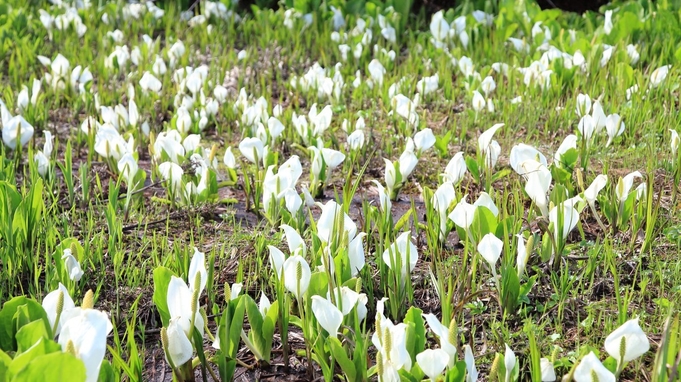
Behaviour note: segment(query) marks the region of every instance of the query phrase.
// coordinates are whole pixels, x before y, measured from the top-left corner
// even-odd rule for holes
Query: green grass
[[[20,149],[0,148],[0,303],[24,295],[40,301],[62,282],[78,306],[89,289],[94,292],[95,308],[108,312],[115,327],[107,340],[112,380],[148,380],[169,368],[158,348],[169,325],[155,294],[163,270],[188,280],[194,247],[207,255],[207,286],[198,299],[211,333],[193,341],[196,368],[178,365],[175,379],[214,372],[224,378],[229,362],[250,377],[256,367],[269,373],[354,380],[373,378],[381,371],[371,339],[379,315],[411,326],[411,360],[425,348],[439,348],[440,339],[420,321],[420,313],[435,313],[445,326],[455,319],[457,332],[450,336],[462,362],[465,344],[471,346],[481,378],[506,371],[494,359],[509,346],[518,357],[516,380],[538,380],[538,357],[550,358],[558,376],[571,374],[581,358],[593,350],[614,373],[618,361],[608,357],[603,344],[609,334],[630,319],[637,318],[652,347],[622,370],[620,380],[667,380],[655,355],[676,366],[678,323],[673,323],[681,300],[680,219],[677,193],[681,156],[672,157],[670,130],[679,130],[679,9],[677,2],[617,2],[611,34],[603,32],[603,15],[591,12],[582,16],[540,9],[533,3],[502,1],[495,7],[493,25],[475,22],[470,1],[444,13],[448,25],[461,15],[466,18],[467,48],[461,44],[458,32],[441,50],[434,46],[425,14],[413,14],[393,44],[382,37],[376,19],[370,36],[352,29],[377,12],[392,21],[389,7],[346,16],[337,41],[330,7],[313,14],[310,25],[295,17],[292,29],[285,26],[286,10],[258,10],[235,18],[210,16],[205,24],[190,27],[171,4],[158,21],[148,11],[139,19],[126,19],[122,2],[77,11],[87,30],[80,38],[74,28],[46,31],[37,8],[14,2],[0,6],[0,63],[1,98],[12,115],[21,114],[36,129],[31,141]],[[575,100],[580,92],[601,100],[606,115],[618,113],[627,127],[608,147],[605,131],[597,132],[585,149],[581,137],[569,166],[550,165],[553,184],[547,196],[547,211],[583,191],[599,173],[609,177],[593,209],[584,205],[578,224],[564,240],[554,242],[549,221],[527,194],[524,179],[509,167],[511,147],[521,142],[535,147],[551,161],[566,135],[579,134]],[[207,66],[201,92],[210,99],[217,84],[227,88],[227,98],[199,132],[201,97],[197,92],[190,114],[204,163],[218,162],[206,170],[205,191],[187,198],[177,194],[158,168],[173,156],[154,147],[161,133],[175,129],[177,105],[194,94],[172,79],[175,68]],[[362,246],[367,264],[356,276],[346,270],[349,245],[338,224],[331,231],[342,233],[327,243],[320,239],[319,207],[304,207],[292,215],[280,201],[272,212],[260,204],[268,165],[279,166],[294,155],[299,156],[303,174],[293,186],[296,195],[316,180],[324,190],[318,202],[336,199],[365,236]],[[258,301],[262,292],[278,305],[271,365],[288,364],[287,351],[303,363],[288,370],[255,361],[236,332],[234,348],[217,351],[209,346],[219,324],[248,322],[245,332],[254,327],[249,302],[224,295],[235,282],[243,283],[243,293]],[[80,129],[87,116],[105,123],[96,105],[129,107],[133,98],[139,112],[139,123],[118,128],[122,140],[135,139],[131,154],[141,170],[128,180],[114,160],[95,151],[96,127],[89,135]],[[449,222],[444,240],[438,237],[439,215],[429,196],[443,183],[440,174],[457,151],[463,152],[469,171],[458,183],[443,220],[466,195],[471,204],[486,190],[500,212],[497,217],[479,208],[470,232]],[[299,298],[285,292],[270,264],[269,244],[290,253],[279,227],[283,223],[296,228],[307,243],[303,257],[313,271],[310,292]],[[362,326],[352,313],[344,318],[338,342],[317,324],[312,297],[342,285],[366,294],[368,314]],[[411,136],[428,127],[438,140],[438,146],[417,154],[418,164],[401,186],[391,212],[381,211],[375,179],[386,187],[384,158],[397,162]],[[311,156],[316,137],[303,139],[296,130],[292,115],[307,116],[314,103],[319,111],[329,104],[333,114],[328,128],[319,134],[323,147],[343,152],[346,159],[330,172],[314,177]],[[53,60],[60,53],[71,63],[62,90],[43,80],[37,103],[19,111],[18,92],[52,71],[40,63],[38,54]],[[564,68],[566,56],[548,63],[550,85],[526,84],[520,70],[539,60],[549,45],[572,57],[578,49],[587,60],[582,68]],[[417,126],[412,126],[393,109],[392,95],[402,94],[414,101],[417,80],[438,74],[438,90],[420,97]],[[406,230],[418,251],[418,262],[407,274],[383,261],[383,253]],[[283,133],[274,141],[264,118],[263,129],[245,124],[243,103],[252,107],[261,96],[269,117],[280,104]],[[496,123],[505,123],[494,135],[502,150],[496,167],[487,170],[477,144],[479,135]],[[619,178],[639,170],[648,195],[621,203],[615,198]],[[267,165],[249,163],[237,147],[244,138],[255,136],[270,140]],[[473,93],[487,75],[495,79],[494,112],[473,110]],[[158,54],[167,67],[160,94],[143,92],[139,82],[145,72],[152,72]],[[500,259],[491,267],[479,252],[477,244],[490,232],[503,242]],[[516,276],[517,233],[534,240],[524,274]],[[57,139],[44,176],[31,158],[43,148],[45,130]],[[140,50],[138,64],[105,64],[118,45]],[[71,248],[85,273],[79,281],[70,280],[61,257],[65,248]],[[303,78],[317,62],[328,80],[304,91],[291,80]],[[364,146],[353,153],[345,144],[360,115],[366,121]],[[72,68],[87,65],[94,79],[80,91],[68,84]],[[188,153],[177,161],[185,173],[181,183],[202,184]],[[371,61],[377,59],[385,69],[382,84],[369,85]],[[186,49],[171,69],[168,51],[180,39]],[[653,70],[672,64],[665,81],[650,87]],[[464,75],[457,62],[468,56],[480,78]],[[237,168],[231,172],[222,161],[226,148],[232,146]],[[507,38],[525,38],[530,53],[517,52]],[[405,380],[418,380],[424,373],[418,367],[403,371]],[[318,86],[338,86],[339,77],[344,85],[335,93],[318,95]],[[606,43],[615,47],[605,67],[599,64]],[[641,59],[632,64],[626,45],[636,44]],[[336,274],[330,275],[327,250],[336,258]],[[495,62],[509,65],[507,76],[493,70]],[[384,313],[377,314],[377,300],[389,296]],[[106,33],[123,30],[124,39],[117,43]],[[352,377],[347,364],[368,370]],[[337,45],[350,46],[345,63]],[[636,84],[641,89],[627,100],[627,90]],[[287,329],[293,348],[281,345]],[[533,26],[541,20],[540,35],[533,39]],[[12,359],[22,352],[1,347]],[[54,6],[47,11],[54,16],[65,12]],[[362,55],[354,57],[356,44],[363,44]],[[447,381],[463,378],[450,370]],[[142,35],[152,36],[154,44],[146,45]],[[545,31],[552,36],[541,49]],[[360,87],[352,85],[359,72]]]

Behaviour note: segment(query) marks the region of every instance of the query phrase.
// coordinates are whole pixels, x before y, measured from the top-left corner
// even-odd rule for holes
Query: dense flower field
[[[526,1],[469,2],[429,15],[409,13],[408,1],[284,1],[279,8],[237,12],[236,3],[199,1],[186,11],[169,4],[53,0],[42,7],[13,0],[0,5],[0,108],[3,144],[0,150],[0,381],[280,380],[413,381],[670,381],[679,379],[681,276],[678,186],[681,175],[679,111],[681,8],[677,2],[619,2],[582,15],[542,9]]]

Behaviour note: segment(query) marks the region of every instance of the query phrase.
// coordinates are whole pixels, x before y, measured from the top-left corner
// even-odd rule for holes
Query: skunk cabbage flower
[[[376,59],[373,59],[368,66],[369,73],[372,79],[378,86],[382,86],[384,78],[386,71],[385,67]]]
[[[466,200],[468,195],[465,195],[457,204],[452,212],[448,216],[456,225],[466,230],[469,228],[473,221],[475,210],[479,207],[483,207],[487,208],[492,212],[494,216],[498,216],[498,210],[490,196],[486,192],[482,192],[474,204],[469,204]]]
[[[547,216],[548,212],[548,199],[547,194],[549,190],[552,179],[552,176],[550,171],[545,164],[543,164],[534,160],[525,160],[520,166],[525,175],[527,181],[524,188],[529,197],[537,206],[541,211],[543,216]]]
[[[485,163],[489,168],[493,168],[497,161],[500,154],[501,149],[497,141],[493,140],[493,137],[497,130],[498,130],[505,125],[503,123],[499,123],[494,125],[490,128],[481,134],[478,139],[478,149],[481,154],[485,156]]]
[[[458,184],[463,178],[467,170],[467,166],[465,160],[463,156],[463,152],[457,152],[454,156],[449,162],[446,167],[443,176],[443,180],[447,182],[451,182],[453,184]]]
[[[504,360],[506,372],[505,379],[506,382],[510,382],[511,380],[511,376],[515,367],[517,361],[514,353],[507,344],[506,346],[505,344],[506,349],[505,352]]]
[[[399,271],[393,267],[398,266],[397,261],[399,258],[402,276],[406,276],[407,272],[412,272],[418,261],[418,251],[415,245],[412,243],[409,230],[401,234],[383,253],[382,259],[389,268],[395,272]]]
[[[63,253],[62,260],[64,260],[64,266],[65,266],[70,279],[77,282],[81,279],[84,273],[77,259],[73,255],[70,248],[66,248]]]
[[[589,95],[580,93],[577,97],[577,103],[575,111],[578,116],[582,117],[589,114],[591,110],[592,104],[591,97],[590,99]]]
[[[258,164],[263,157],[264,149],[264,144],[260,139],[256,138],[245,138],[239,145],[239,149],[244,157],[254,164]]]
[[[74,351],[77,358],[84,362],[86,373],[86,382],[97,382],[100,369],[106,351],[107,337],[112,328],[111,323],[106,313],[93,309],[83,309],[79,315],[71,318],[65,322],[59,335],[59,343],[63,351]]]
[[[523,175],[527,174],[527,169],[523,168],[522,164],[526,161],[530,160],[538,162],[546,166],[548,165],[546,157],[538,150],[532,146],[522,143],[513,146],[511,150],[509,160],[511,166],[519,175]]]
[[[435,210],[439,216],[440,229],[439,234],[440,240],[443,240],[445,235],[447,232],[447,225],[449,209],[450,205],[454,202],[456,194],[452,183],[450,182],[444,182],[434,193],[432,199],[432,203]]]
[[[342,239],[343,235],[347,234],[349,243],[354,239],[357,232],[357,226],[352,220],[335,201],[331,200],[321,207],[322,211],[316,225],[317,227],[317,235],[320,240],[327,243],[332,242],[335,238]],[[336,221],[341,217],[337,217],[338,214],[342,214],[342,227],[336,227]],[[342,228],[340,232],[336,229]]]
[[[671,67],[671,65],[665,65],[656,69],[651,73],[650,78],[650,87],[655,88],[662,84],[666,78]]]
[[[481,239],[477,246],[478,251],[487,262],[492,270],[494,271],[495,265],[499,258],[503,249],[503,241],[499,239],[492,233],[488,233]]]
[[[579,212],[573,207],[562,202],[560,205],[552,208],[549,213],[549,222],[553,224],[554,236],[555,240],[565,240],[570,232],[574,229],[579,221]],[[562,221],[558,222],[559,216],[559,207],[562,214]],[[562,227],[562,233],[559,229],[559,222]]]
[[[616,195],[619,201],[624,202],[628,197],[632,187],[635,178],[641,178],[642,174],[638,171],[635,171],[619,179],[618,183],[616,187]]]
[[[577,141],[578,139],[576,135],[570,133],[563,141],[554,154],[554,163],[560,164],[562,160],[562,156],[571,149],[577,149]]]
[[[439,339],[440,348],[447,354],[447,361],[444,366],[453,367],[457,360],[456,355],[457,351],[455,345],[449,341],[452,338],[456,338],[456,333],[450,333],[450,328],[441,323],[434,314],[430,313],[424,315],[429,326],[433,332]]]
[[[672,129],[669,129],[669,130],[671,134],[671,140],[670,145],[673,159],[674,158],[676,158],[676,154],[678,150],[681,139],[677,131]]]
[[[300,255],[296,254],[285,260],[283,264],[284,283],[286,289],[299,299],[303,296],[308,289],[311,277],[311,271],[309,266],[305,259]]]
[[[436,143],[436,139],[431,129],[427,128],[416,133],[413,140],[418,154],[420,154],[424,152],[430,148]]]
[[[607,369],[600,361],[592,351],[588,355],[584,356],[574,371],[573,377],[576,382],[592,382],[596,381],[601,382],[615,382],[616,378],[614,374]]]
[[[475,363],[474,356],[470,345],[466,344],[464,347],[464,351],[465,355],[464,358],[466,366],[466,382],[476,382],[478,379],[478,372],[476,368]]]
[[[159,80],[152,74],[147,71],[143,75],[139,82],[140,87],[145,93],[150,91],[158,94],[161,91],[162,85],[161,81]]]
[[[593,206],[596,200],[599,193],[607,184],[608,179],[606,175],[601,174],[596,177],[588,188],[584,192],[584,197],[589,204]]]
[[[441,375],[448,363],[448,355],[443,349],[427,349],[416,355],[417,362],[422,371],[433,381],[435,381],[437,377]]]
[[[59,335],[64,324],[67,316],[67,312],[75,308],[74,302],[70,296],[68,291],[63,284],[59,283],[58,289],[47,294],[43,300],[42,305],[46,313],[51,328],[57,329],[52,333],[55,337]],[[60,319],[55,328],[56,319],[59,313],[61,313]],[[58,305],[61,299],[61,307]],[[57,311],[61,308],[61,312]]]
[[[166,334],[168,338],[167,351],[167,355],[176,367],[183,365],[189,361],[193,354],[193,347],[185,332],[179,323],[180,319],[179,317],[174,317],[169,320],[168,328],[166,330]],[[220,339],[216,336],[216,342]]]
[[[606,144],[606,147],[610,145],[615,138],[623,133],[625,129],[625,125],[621,117],[617,114],[610,114],[606,119],[605,129],[608,136],[608,140]]]
[[[318,295],[311,296],[312,302],[312,310],[315,317],[319,323],[328,333],[332,337],[336,337],[343,320],[343,313],[332,303],[328,300]]]
[[[481,88],[485,94],[485,98],[490,96],[488,95],[496,89],[496,84],[494,80],[491,76],[487,76],[483,80],[480,85]]]
[[[5,122],[3,120],[2,133],[2,137],[5,144],[9,149],[15,150],[21,146],[25,146],[32,137],[34,133],[34,129],[32,125],[25,120],[23,116],[17,115],[18,116],[11,117]]]
[[[553,382],[557,379],[553,364],[551,361],[546,358],[540,358],[541,382]]]
[[[431,33],[436,41],[443,41],[447,39],[449,35],[450,26],[444,18],[443,11],[439,11],[433,15],[430,24],[429,28]]]
[[[617,360],[620,368],[626,363],[638,358],[644,354],[649,350],[650,346],[648,338],[639,325],[638,318],[628,321],[611,333],[605,340],[605,349],[611,357]]]
[[[178,193],[182,188],[182,177],[184,174],[182,167],[172,162],[165,162],[158,165],[158,170],[162,178],[170,183],[170,189],[173,194],[178,195]]]
[[[612,19],[613,10],[606,10],[605,13],[604,26],[603,28],[606,35],[610,34],[613,28],[613,24]]]

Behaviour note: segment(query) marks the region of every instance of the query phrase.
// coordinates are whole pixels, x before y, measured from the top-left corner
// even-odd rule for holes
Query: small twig
[[[161,184],[164,182],[162,181],[158,181],[143,187],[131,193],[130,194],[130,195],[134,195],[145,191],[151,188]],[[126,198],[128,193],[127,193],[120,195],[117,200],[122,200]]]
[[[122,232],[125,232],[134,230],[144,225],[145,226],[154,225],[159,224],[165,222],[173,217],[174,216],[167,216],[167,217],[156,220],[149,222],[140,222],[125,226],[122,228]]]

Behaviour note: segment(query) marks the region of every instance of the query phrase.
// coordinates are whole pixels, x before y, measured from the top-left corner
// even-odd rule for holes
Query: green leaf
[[[408,325],[406,343],[407,341],[407,349],[411,356],[413,362],[415,362],[415,356],[424,350],[426,339],[426,335],[425,322],[422,315],[422,310],[412,306],[407,312],[403,321],[404,323]]]
[[[167,304],[167,296],[168,286],[172,276],[175,274],[166,267],[160,266],[153,271],[154,288],[153,301],[159,312],[164,327],[167,327],[170,317],[169,310]]]
[[[334,359],[340,366],[348,382],[353,382],[357,380],[357,371],[353,362],[350,360],[340,342],[336,337],[329,337],[328,342],[332,354]]]
[[[518,304],[518,298],[520,294],[520,286],[518,277],[515,268],[507,265],[502,271],[501,292],[501,303],[505,313],[512,314],[515,312]]]
[[[104,359],[102,362],[98,378],[98,382],[115,382],[116,378],[114,370],[112,366],[109,362],[108,360]]]
[[[264,321],[256,303],[249,295],[244,295],[240,298],[244,299],[244,302],[249,323],[251,328],[249,332],[249,337],[253,345],[260,354],[265,346],[265,338],[263,334],[263,327]]]
[[[240,337],[243,326],[245,310],[245,303],[241,295],[235,299],[231,301],[229,309],[233,311],[229,325],[229,339],[227,350],[227,354],[234,359],[239,348]]]
[[[57,352],[41,356],[35,358],[12,379],[13,382],[33,382],[37,381],[48,382],[58,382],[62,381],[79,382],[86,380],[86,371],[83,362],[70,353],[59,352]]]
[[[311,275],[310,283],[306,295],[311,296],[316,295],[325,296],[328,289],[328,275],[324,272],[316,272]]]
[[[497,220],[492,211],[485,207],[479,206],[481,207],[476,208],[472,222],[470,228],[471,233],[477,243],[487,234],[490,233],[495,233],[498,225]]]
[[[11,357],[4,352],[0,350],[0,381],[4,381],[8,380],[8,373],[9,365],[10,365],[12,361]]]
[[[465,157],[465,161],[468,169],[471,174],[477,183],[481,182],[480,181],[480,173],[479,169],[478,164],[475,158],[471,157]]]
[[[404,226],[409,222],[409,218],[411,215],[413,211],[412,209],[408,209],[402,216],[395,225],[394,230],[397,232],[401,230],[403,226]]]
[[[4,351],[17,351],[17,344],[15,338],[16,332],[24,325],[17,325],[17,313],[25,325],[36,320],[41,319],[46,327],[49,327],[49,322],[46,314],[42,306],[35,301],[23,296],[18,296],[5,303],[0,311],[0,349]]]
[[[48,330],[45,324],[42,320],[35,320],[21,327],[17,332],[15,337],[17,342],[18,353],[22,353],[27,350],[42,338],[49,339],[51,330]]]
[[[445,382],[463,382],[466,374],[466,365],[464,361],[457,361],[454,367],[449,369],[445,375]]]
[[[26,351],[16,356],[11,363],[8,371],[10,375],[16,375],[20,372],[30,363],[38,357],[55,352],[61,353],[62,351],[61,346],[54,341],[42,338]]]

